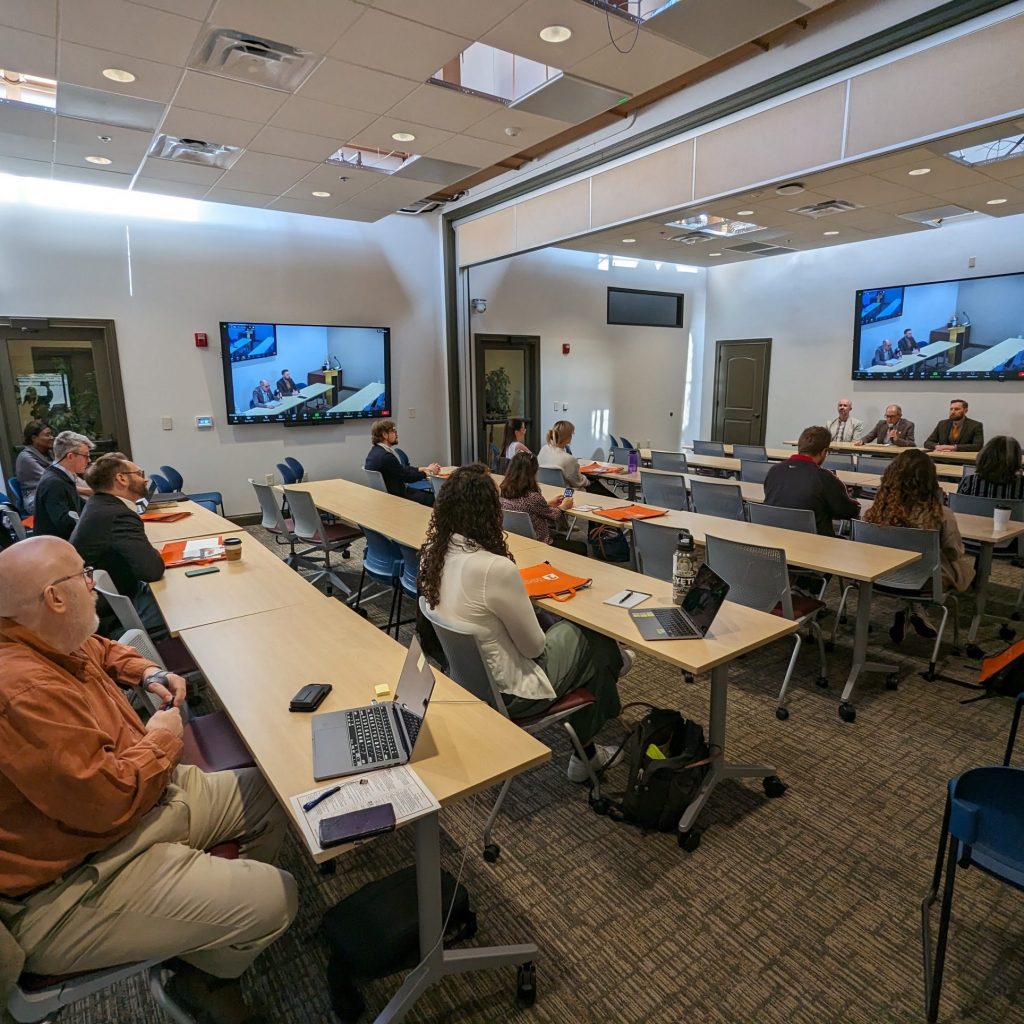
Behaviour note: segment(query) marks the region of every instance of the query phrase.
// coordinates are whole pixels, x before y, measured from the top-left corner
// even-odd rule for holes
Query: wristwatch
[[[142,688],[148,691],[151,683],[159,683],[166,686],[167,677],[171,674],[166,670],[160,670],[144,679],[142,683]]]

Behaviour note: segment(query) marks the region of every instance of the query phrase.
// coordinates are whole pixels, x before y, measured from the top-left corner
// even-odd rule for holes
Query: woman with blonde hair
[[[614,493],[595,480],[589,481],[580,471],[579,460],[572,455],[568,448],[574,435],[575,428],[572,422],[565,420],[558,420],[546,434],[546,443],[538,455],[538,468],[552,468],[560,470],[567,486],[577,489],[589,489],[590,493],[614,497]]]
[[[894,459],[883,475],[876,499],[862,518],[875,525],[935,530],[939,533],[940,563],[943,586],[960,591],[966,590],[974,576],[973,560],[966,554],[954,513],[943,504],[943,496],[933,461],[923,450],[907,449]],[[921,603],[914,602],[910,622],[920,637],[934,638],[937,632],[925,615]],[[901,643],[905,634],[906,614],[902,609],[896,613],[890,636],[894,643]]]

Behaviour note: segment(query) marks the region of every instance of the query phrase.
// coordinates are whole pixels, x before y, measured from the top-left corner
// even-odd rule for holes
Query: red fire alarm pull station
[[[570,355],[570,344],[564,343],[562,346],[562,351],[563,355]]]
[[[195,346],[198,348],[204,348],[208,346],[207,334],[203,332],[198,332],[194,334]]]

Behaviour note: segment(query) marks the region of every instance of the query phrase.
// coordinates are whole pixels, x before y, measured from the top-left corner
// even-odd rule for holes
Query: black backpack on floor
[[[622,530],[613,526],[596,523],[591,523],[588,528],[588,540],[591,556],[600,560],[617,563],[631,561],[631,552],[629,542]]]
[[[333,1010],[342,1024],[354,1024],[366,1007],[354,980],[383,977],[415,966],[419,961],[419,929],[415,866],[410,866],[382,879],[369,883],[341,901],[324,914],[322,925],[330,949],[327,976]],[[442,869],[442,912],[448,916],[445,945],[472,938],[476,931],[476,917],[471,908],[467,889]]]

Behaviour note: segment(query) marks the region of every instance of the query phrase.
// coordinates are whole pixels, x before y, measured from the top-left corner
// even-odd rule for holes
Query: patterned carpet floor
[[[879,674],[860,677],[855,724],[837,718],[837,702],[851,662],[852,617],[828,659],[829,690],[814,687],[818,669],[814,644],[804,644],[792,689],[790,720],[778,722],[773,711],[792,642],[785,640],[738,660],[732,667],[728,715],[730,758],[773,763],[790,790],[769,801],[756,781],[720,785],[700,818],[701,844],[693,854],[679,850],[673,835],[643,833],[590,811],[585,790],[566,781],[569,744],[558,729],[544,735],[555,753],[551,762],[514,781],[495,833],[503,853],[495,865],[481,859],[482,826],[494,792],[441,812],[443,864],[466,883],[480,922],[476,943],[537,942],[538,1003],[530,1010],[516,1009],[513,970],[456,976],[427,992],[407,1020],[435,1024],[587,1024],[696,1021],[729,1024],[872,1024],[923,1020],[920,905],[934,865],[946,780],[973,766],[1000,762],[1013,708],[1005,698],[961,706],[967,690],[922,678],[931,643],[911,635],[896,649],[888,637],[893,604],[876,597],[870,656],[899,663],[900,688],[888,692]],[[333,1020],[324,980],[327,952],[319,927],[323,911],[362,885],[413,862],[410,830],[376,840],[338,861],[335,875],[319,874],[294,838],[286,843],[282,865],[298,879],[301,907],[293,928],[258,960],[245,982],[280,1023],[325,1024]],[[974,870],[959,874],[940,1020],[1024,1024],[1024,896]],[[649,701],[707,723],[708,678],[686,683],[679,673],[645,656],[620,684],[623,701]],[[65,1011],[60,1019],[77,1024],[155,1024],[163,1020],[140,981],[134,979]],[[396,989],[399,976],[361,984],[370,1021]],[[997,563],[992,592],[1013,603],[1022,570]],[[978,663],[952,654],[946,642],[940,671],[965,682],[975,678]],[[987,652],[1003,649],[996,624],[985,624],[978,641]],[[609,774],[608,789],[622,791],[628,770],[619,765]],[[618,743],[624,726],[611,722],[600,740]],[[359,544],[341,568],[359,573]],[[961,622],[970,623],[971,598],[961,603]],[[383,601],[369,605],[374,621],[382,620]],[[832,609],[838,600],[834,583],[827,596]],[[369,667],[352,665],[338,671],[366,672]]]

